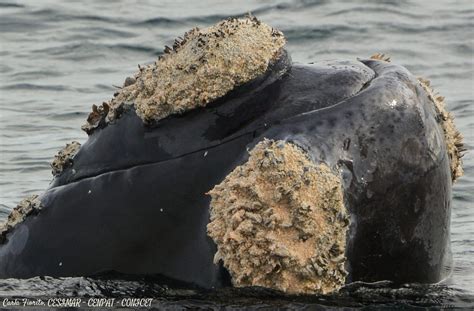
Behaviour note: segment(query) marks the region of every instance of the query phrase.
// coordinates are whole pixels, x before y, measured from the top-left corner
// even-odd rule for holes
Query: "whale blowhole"
[[[326,164],[314,164],[302,149],[291,143],[264,139],[252,149],[247,162],[237,167],[220,183],[209,192],[212,198],[210,206],[211,218],[207,228],[209,236],[214,240],[218,248],[215,258],[216,263],[221,260],[230,273],[234,286],[260,286],[297,294],[329,293],[336,291],[344,285],[346,276],[345,263],[346,232],[349,225],[349,216],[344,205],[340,177],[332,172]]]

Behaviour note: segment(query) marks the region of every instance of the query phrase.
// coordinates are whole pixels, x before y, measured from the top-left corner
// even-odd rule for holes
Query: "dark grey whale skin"
[[[376,60],[320,62],[308,65],[292,64],[286,53],[263,77],[239,88],[205,108],[193,110],[180,116],[168,117],[152,127],[144,125],[131,107],[115,122],[93,132],[74,159],[74,164],[53,180],[48,190],[40,197],[43,208],[38,214],[29,216],[7,235],[7,240],[0,248],[0,278],[27,278],[40,275],[57,276],[88,276],[110,271],[135,275],[156,275],[206,288],[226,286],[231,283],[223,266],[212,263],[216,247],[206,233],[210,199],[206,193],[248,158],[248,150],[264,138],[292,141],[305,149],[314,161],[326,163],[343,177],[345,203],[351,215],[346,254],[349,274],[347,282],[390,280],[397,282],[438,282],[443,276],[444,267],[449,263],[449,237],[451,180],[443,133],[438,123],[433,105],[414,77],[403,67]]]

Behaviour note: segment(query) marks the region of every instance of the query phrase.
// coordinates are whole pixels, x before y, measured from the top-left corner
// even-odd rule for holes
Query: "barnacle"
[[[208,225],[208,233],[219,247],[214,261],[222,260],[231,275],[235,286],[261,286],[276,289],[290,293],[328,293],[338,290],[345,282],[346,275],[344,254],[349,217],[344,206],[340,178],[325,164],[315,164],[308,158],[304,151],[295,145],[283,141],[263,140],[251,151],[248,161],[244,164],[235,168],[222,182],[209,192],[212,198],[211,205],[211,221]]]

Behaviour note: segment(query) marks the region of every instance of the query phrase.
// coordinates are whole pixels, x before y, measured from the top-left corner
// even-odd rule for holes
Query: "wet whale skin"
[[[158,275],[208,288],[230,285],[229,276],[222,266],[212,262],[217,248],[205,232],[209,217],[210,198],[206,193],[225,178],[234,168],[248,160],[248,151],[265,138],[286,140],[301,146],[315,162],[323,162],[340,173],[343,183],[345,204],[352,217],[346,250],[348,275],[347,282],[390,280],[397,282],[438,282],[443,276],[450,259],[449,238],[451,179],[443,132],[436,118],[435,108],[418,82],[405,68],[387,62],[375,60],[321,62],[307,65],[293,64],[286,56],[262,78],[238,88],[207,106],[161,120],[153,126],[145,126],[132,108],[127,108],[121,117],[105,127],[94,131],[75,157],[73,165],[53,180],[49,189],[40,197],[43,207],[39,214],[29,216],[8,234],[6,243],[0,247],[0,277],[28,278],[39,275],[60,276],[85,276],[111,271],[127,274]],[[281,70],[287,71],[283,76],[275,74]]]

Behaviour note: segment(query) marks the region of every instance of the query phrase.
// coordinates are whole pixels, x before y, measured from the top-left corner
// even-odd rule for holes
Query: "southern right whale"
[[[50,186],[43,194],[24,200],[13,211],[3,229],[0,250],[0,278],[28,278],[39,275],[60,276],[88,276],[109,271],[139,275],[154,275],[206,287],[259,285],[292,293],[329,293],[353,281],[437,282],[445,276],[450,260],[449,237],[452,182],[463,173],[460,159],[463,149],[461,139],[440,97],[433,92],[426,81],[417,79],[406,69],[379,55],[370,59],[322,61],[309,64],[293,63],[287,51],[283,34],[252,17],[230,19],[204,30],[192,29],[154,64],[140,68],[108,102],[94,108],[83,128],[90,136],[84,144],[72,143],[56,156],[53,167],[55,176]]]

